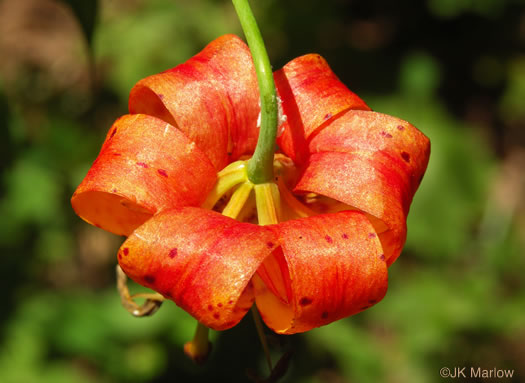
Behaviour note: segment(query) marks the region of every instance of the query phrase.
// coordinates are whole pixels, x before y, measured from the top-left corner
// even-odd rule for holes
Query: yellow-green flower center
[[[290,190],[290,185],[294,185],[297,171],[292,161],[287,157],[281,154],[276,154],[274,158],[274,169],[275,179],[271,182],[259,184],[255,184],[250,181],[247,174],[247,160],[242,160],[232,163],[219,172],[215,186],[208,196],[202,207],[208,209],[213,209],[220,212],[224,215],[237,220],[265,225],[273,224],[290,219],[312,216],[321,213],[314,210],[298,199]],[[317,202],[315,198],[310,198],[310,202]]]

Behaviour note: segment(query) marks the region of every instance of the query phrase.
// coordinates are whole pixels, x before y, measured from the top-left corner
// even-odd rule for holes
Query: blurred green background
[[[409,120],[432,139],[432,155],[428,170],[410,211],[408,243],[401,258],[391,267],[388,297],[368,311],[305,334],[289,337],[270,337],[275,360],[288,349],[295,352],[284,382],[441,382],[440,367],[469,367],[514,369],[514,381],[525,381],[525,115],[525,1],[507,0],[344,1],[252,0],[275,69],[298,55],[316,51],[325,57],[342,80],[376,110]],[[151,318],[134,319],[122,308],[115,287],[115,255],[121,239],[86,224],[73,214],[68,200],[96,156],[107,130],[118,116],[126,113],[128,92],[137,80],[179,64],[224,32],[242,35],[231,3],[220,0],[0,0],[0,232],[2,305],[0,311],[0,383],[80,382],[247,382],[246,368],[266,375],[264,357],[250,316],[230,332],[213,333],[214,351],[207,365],[198,368],[182,354],[182,345],[193,336],[194,320],[173,304],[167,303]]]

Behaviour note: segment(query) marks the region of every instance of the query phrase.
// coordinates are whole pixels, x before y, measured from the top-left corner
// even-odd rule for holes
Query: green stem
[[[278,110],[276,92],[272,70],[262,37],[254,16],[247,0],[232,0],[250,49],[254,63],[258,81],[261,104],[261,125],[257,145],[253,157],[248,161],[247,168],[248,178],[255,184],[266,183],[273,180],[273,161],[275,149],[275,144],[278,122]]]
[[[271,373],[273,369],[271,357],[267,341],[264,331],[264,327],[259,313],[257,308],[254,304],[251,309],[254,320],[259,338],[263,347],[263,348],[270,371]]]

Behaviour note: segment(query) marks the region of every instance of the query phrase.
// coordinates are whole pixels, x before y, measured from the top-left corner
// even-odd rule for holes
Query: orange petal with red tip
[[[278,93],[282,101],[283,113],[288,117],[283,127],[284,131],[277,141],[280,147],[294,162],[299,164],[305,162],[307,155],[307,146],[306,141],[313,132],[343,111],[350,109],[371,110],[368,106],[342,83],[332,71],[326,61],[320,56],[316,54],[310,54],[296,58],[291,61],[280,70],[273,73]]]
[[[375,217],[372,221],[382,243],[387,262],[389,266],[400,254],[406,239],[406,218],[412,198],[410,175],[404,170],[401,158],[393,157],[387,153],[381,151],[375,152],[363,151],[350,153],[332,152],[313,153],[308,164],[296,186],[296,191],[311,192],[326,196],[356,208]]]
[[[310,138],[309,148],[311,153],[331,151],[338,152],[369,151],[380,151],[397,159],[395,164],[410,176],[411,196],[416,192],[428,164],[430,152],[430,142],[427,137],[411,124],[398,118],[371,111],[350,110],[345,112]]]
[[[363,213],[355,211],[346,211],[284,222],[271,227],[278,233],[282,251],[282,259],[276,262],[286,262],[286,268],[276,268],[274,272],[259,273],[254,278],[257,306],[265,323],[277,333],[290,334],[307,331],[359,312],[379,302],[386,294],[387,286],[387,268],[380,243],[371,224]],[[290,295],[285,299],[277,295],[267,285],[287,284]],[[288,270],[289,275],[283,275],[282,270]]]
[[[118,235],[127,236],[156,212],[169,208],[185,206],[200,206],[216,182],[216,173],[214,167],[202,151],[180,131],[168,123],[153,117],[140,115],[126,115],[117,120],[109,131],[100,153],[74,194],[71,201],[74,209],[79,216],[88,222]]]
[[[253,63],[248,47],[241,39],[233,35],[225,35],[213,41],[198,54],[183,64],[162,73],[150,76],[138,82],[130,92],[129,107],[130,113],[142,113],[160,118],[179,128],[205,152],[218,171],[241,155],[253,151],[258,138],[257,119],[260,109],[258,105],[258,87]]]
[[[275,233],[269,228],[237,221],[215,212],[198,208],[185,208],[160,212],[136,230],[124,243],[118,252],[119,263],[127,275],[138,283],[155,290],[170,299],[205,325],[216,330],[224,330],[236,325],[252,306],[254,297],[250,281],[253,275],[262,262],[275,248],[277,243]]]

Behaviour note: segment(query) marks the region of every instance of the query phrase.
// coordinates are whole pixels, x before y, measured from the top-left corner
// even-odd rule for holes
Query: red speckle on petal
[[[408,164],[410,161],[410,157],[409,153],[405,152],[403,152],[402,151],[401,156],[405,162],[406,161]]]
[[[114,128],[110,136],[110,139],[113,138],[117,131],[117,128]]]
[[[398,124],[397,129],[401,131],[405,129],[405,127],[401,125],[399,125]]]
[[[385,255],[383,254],[380,255],[380,260],[383,261],[385,261]]]
[[[141,162],[137,162],[136,165],[137,165],[144,168],[148,168],[149,166],[145,163]]]
[[[123,154],[119,153],[114,153],[111,155],[116,156],[120,156]]]
[[[274,245],[273,242],[267,242],[267,247],[271,249],[271,247],[272,249]]]
[[[368,236],[370,238],[376,238],[376,234],[374,233],[369,233]]]
[[[124,248],[123,251],[123,252],[126,257],[129,253],[129,248]]]
[[[229,304],[233,304],[233,300],[229,300],[228,303]]]
[[[307,297],[304,297],[300,299],[299,303],[301,306],[305,306],[310,305],[313,301],[312,299]]]
[[[151,275],[148,275],[144,276],[144,281],[149,284],[154,284],[155,282],[155,277]]]
[[[220,318],[220,314],[219,313],[215,313],[214,312],[213,317],[218,320]]]
[[[218,303],[217,305],[219,308],[224,306],[223,305],[222,303]]]
[[[176,257],[178,253],[178,249],[176,248],[174,248],[170,250],[169,254],[168,254],[171,259],[172,257],[172,259]]]
[[[159,169],[157,170],[158,174],[159,174],[164,177],[168,177],[168,175],[166,171],[167,170],[161,169]]]
[[[324,120],[327,120],[331,118],[332,117],[332,113],[329,113],[324,116]]]
[[[331,244],[332,242],[333,244],[333,240],[332,237],[331,237],[328,235],[326,235],[325,238],[326,241]]]
[[[118,253],[118,259],[121,260],[122,258],[122,254],[120,253]]]
[[[383,130],[380,134],[385,137],[387,138],[391,138],[394,137],[390,134],[384,131]]]
[[[213,311],[213,307],[210,303],[210,305],[207,306],[209,307],[207,307],[209,311]]]

